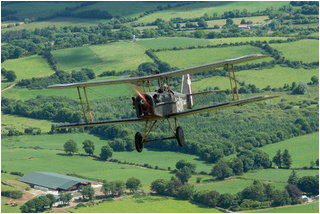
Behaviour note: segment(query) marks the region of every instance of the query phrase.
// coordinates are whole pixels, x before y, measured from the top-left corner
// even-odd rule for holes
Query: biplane
[[[278,96],[263,95],[240,99],[233,65],[263,58],[269,55],[254,54],[212,63],[179,70],[147,76],[108,80],[53,85],[46,88],[51,89],[77,88],[79,97],[83,112],[85,122],[61,125],[55,127],[59,129],[117,124],[144,122],[145,126],[143,134],[138,131],[135,135],[135,147],[138,152],[142,151],[145,143],[155,141],[171,139],[176,139],[179,146],[183,146],[185,141],[183,129],[177,125],[177,118],[198,113],[206,112],[250,103],[265,100],[276,98]],[[109,85],[115,84],[141,84],[143,89],[142,91],[134,89],[136,96],[132,97],[132,103],[136,113],[136,118],[121,119],[117,120],[93,121],[93,119],[86,92],[86,87]],[[223,67],[227,67],[233,99],[232,101],[192,109],[194,102],[193,97],[206,94],[222,92],[225,90],[215,90],[193,93],[192,90],[190,74],[214,69]],[[159,120],[166,120],[168,123],[174,136],[165,138],[148,140],[149,135]],[[179,92],[171,90],[170,87],[169,78],[182,76],[181,91]],[[88,121],[80,92],[81,87],[84,91],[88,110],[90,117],[90,121]],[[153,92],[151,89],[150,82],[155,80],[159,81],[159,88]],[[170,118],[174,118],[174,129],[169,120]],[[232,80],[233,80],[235,87],[233,87]],[[148,131],[148,124],[151,126]],[[230,69],[234,77],[232,78]]]

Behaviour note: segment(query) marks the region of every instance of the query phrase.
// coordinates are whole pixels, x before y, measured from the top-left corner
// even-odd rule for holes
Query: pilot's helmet
[[[168,87],[166,83],[163,84],[164,91],[168,91]]]

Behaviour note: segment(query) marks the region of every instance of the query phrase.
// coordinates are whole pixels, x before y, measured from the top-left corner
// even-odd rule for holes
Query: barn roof
[[[78,183],[82,182],[91,183],[95,183],[95,181],[88,180],[75,177],[73,177],[51,172],[36,172],[36,171],[28,174],[18,179],[20,181],[31,184],[49,188],[52,189],[67,189]]]

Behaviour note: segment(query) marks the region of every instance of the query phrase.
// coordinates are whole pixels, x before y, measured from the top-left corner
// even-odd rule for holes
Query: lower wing
[[[173,118],[185,116],[194,114],[199,113],[211,111],[221,109],[230,107],[238,105],[248,104],[249,103],[261,101],[276,98],[280,96],[263,95],[259,95],[261,96],[257,96],[243,99],[227,102],[213,105],[189,110],[182,112],[175,113],[169,114],[168,118]]]
[[[95,126],[106,125],[119,124],[132,123],[139,122],[143,122],[144,120],[137,118],[131,118],[129,119],[112,120],[102,121],[93,122],[83,123],[79,123],[67,124],[61,125],[54,127],[57,129],[73,128],[80,127],[86,127]]]

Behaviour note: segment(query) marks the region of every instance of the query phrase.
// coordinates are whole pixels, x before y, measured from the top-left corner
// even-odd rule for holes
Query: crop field
[[[46,17],[52,15],[57,12],[59,11],[63,11],[66,7],[73,7],[78,6],[82,3],[80,2],[69,2],[65,1],[59,2],[46,2],[42,1],[44,2],[21,2],[13,4],[9,4],[1,7],[4,9],[16,10],[17,12],[16,16],[20,19],[29,18]]]
[[[175,66],[179,68],[186,68],[214,62],[229,59],[246,55],[263,53],[261,48],[253,47],[248,45],[243,46],[239,46],[223,48],[209,48],[184,50],[174,51],[170,51],[156,52],[156,54],[159,58],[159,59],[168,63],[172,66]],[[264,59],[257,60],[254,62],[270,61],[271,59],[266,58]]]
[[[237,38],[233,37],[234,38],[230,37],[232,38],[222,38],[208,39],[211,43],[211,44],[215,45],[218,44],[222,44],[227,43],[225,44],[240,42],[238,43],[242,42],[261,41],[265,41],[269,42],[271,40],[281,40],[285,41],[289,38],[287,37],[241,37]]]
[[[50,96],[59,96],[63,95],[75,100],[78,100],[78,93],[76,89],[55,89],[57,90],[41,89],[33,90],[17,88],[13,88],[6,91],[1,95],[7,98],[17,99],[22,100],[27,100],[31,98],[35,98],[39,95]],[[97,87],[87,88],[87,93],[89,101],[96,99],[106,98],[110,98],[124,96],[130,96],[135,95],[129,85],[123,84],[116,84],[118,85],[103,86]],[[129,76],[117,76],[115,77],[110,77],[96,78],[95,81],[105,79],[103,80],[118,78],[125,78]]]
[[[265,146],[260,149],[264,151],[269,155],[270,159],[271,158],[276,155],[277,151],[280,149],[282,153],[285,149],[288,149],[289,153],[290,154],[292,159],[292,163],[291,167],[294,168],[301,168],[305,166],[309,167],[311,161],[316,161],[317,157],[319,157],[319,132],[315,132],[315,133],[297,137],[273,144],[270,144]]]
[[[288,179],[292,171],[293,170],[287,169],[266,169],[262,170],[256,171],[249,173],[247,173],[240,177],[255,179],[259,179],[265,181],[272,181],[287,182]],[[297,173],[297,175],[299,178],[305,176],[312,176],[319,175],[319,170],[295,170]]]
[[[239,179],[227,179],[229,180],[219,181],[217,182],[203,183],[195,185],[195,189],[198,190],[214,190],[220,193],[221,194],[226,193],[230,193],[235,194],[243,190],[247,187],[253,184],[253,180]],[[272,182],[273,185],[278,189],[284,189],[286,183],[280,183]]]
[[[177,200],[170,197],[146,196],[148,197],[134,198],[127,198],[110,201],[94,206],[76,209],[72,208],[68,209],[68,211],[78,213],[102,213],[107,211],[109,213],[218,213],[222,212],[217,209],[191,203],[189,201]]]
[[[210,41],[206,39],[200,39],[184,37],[160,37],[160,38],[153,39],[155,38],[142,39],[137,42],[136,43],[146,48],[147,49],[158,49],[180,47],[189,47],[201,45],[202,46],[211,44],[210,43]]]
[[[218,87],[221,89],[230,89],[230,84],[229,79],[228,77],[216,76],[205,78],[199,81],[196,81],[192,80],[192,74],[191,76],[192,86],[192,90],[196,92],[197,91],[203,91],[208,87],[213,87],[211,88]]]
[[[112,70],[121,71],[129,69],[136,70],[141,63],[146,62],[151,62],[151,60],[148,56],[144,54],[145,50],[141,47],[134,44],[135,43],[121,42],[114,43],[110,43],[105,45],[99,45],[71,48],[54,51],[52,53],[58,63],[58,68],[69,71],[74,70],[81,69],[82,67],[91,68],[95,71],[96,75],[100,75],[103,71]]]
[[[319,213],[319,202],[312,202],[314,203],[309,203],[297,205],[291,206],[280,207],[267,209],[250,211],[246,211],[245,213]]]
[[[24,132],[24,129],[27,128],[31,127],[32,128],[36,128],[41,129],[42,132],[47,132],[51,130],[51,124],[53,124],[53,123],[46,120],[40,120],[23,117],[15,116],[16,115],[1,114],[1,127],[2,127],[1,131],[2,135],[3,133],[7,133],[9,129],[13,129],[17,130],[21,132]]]
[[[237,9],[241,11],[245,7],[249,12],[253,12],[259,10],[264,10],[268,7],[278,8],[288,3],[285,2],[277,2],[279,1],[271,2],[261,2],[257,1],[251,2],[242,1],[236,2],[213,2],[207,1],[209,2],[202,2],[186,5],[168,10],[159,11],[151,14],[139,19],[139,22],[151,22],[155,20],[159,17],[163,17],[164,20],[168,21],[172,18],[180,17],[183,18],[191,18],[202,17],[206,12],[209,16],[215,12],[219,15],[223,14],[225,10],[226,11],[231,11]]]
[[[32,56],[28,57],[25,57],[17,59],[6,60],[5,62],[1,63],[1,67],[6,69],[7,70],[13,70],[18,78],[16,80],[26,79],[34,77],[40,77],[48,75],[53,74],[53,71],[47,63],[45,59],[40,56]]]
[[[274,44],[270,44],[270,46],[282,52],[284,57],[289,60],[296,61],[302,61],[307,63],[312,62],[318,61],[319,59],[319,40],[307,39],[303,39],[305,40],[300,40],[295,42],[287,43]]]

